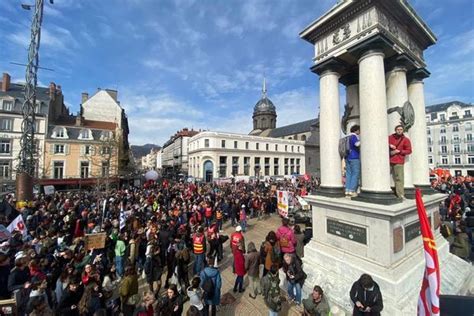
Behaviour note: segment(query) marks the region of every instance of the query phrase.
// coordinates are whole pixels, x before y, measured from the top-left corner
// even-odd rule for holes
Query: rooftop
[[[268,136],[276,138],[279,137],[289,136],[310,131],[312,126],[317,124],[318,123],[318,119],[312,119],[310,120],[304,121],[284,126],[276,128],[272,130],[271,131]]]
[[[463,102],[457,101],[449,101],[451,102],[442,103],[429,106],[426,107],[426,111],[427,115],[429,113],[446,111],[450,106],[457,105],[461,107],[462,108],[473,106],[472,104],[468,104]]]

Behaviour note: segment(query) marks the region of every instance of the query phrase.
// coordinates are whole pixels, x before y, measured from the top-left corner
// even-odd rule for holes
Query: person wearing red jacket
[[[233,253],[237,251],[239,251],[243,253],[245,253],[245,240],[243,235],[241,226],[237,226],[234,233],[232,233],[230,239],[231,249]]]
[[[395,133],[389,136],[390,158],[390,163],[392,176],[395,184],[395,189],[396,195],[400,198],[404,198],[404,169],[405,157],[411,154],[412,152],[410,139],[404,135],[404,127],[401,125],[397,125],[395,128]]]

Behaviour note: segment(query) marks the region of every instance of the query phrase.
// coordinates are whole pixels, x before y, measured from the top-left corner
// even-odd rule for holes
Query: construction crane
[[[39,51],[41,35],[41,27],[43,18],[44,0],[35,0],[35,5],[22,4],[21,7],[27,10],[34,10],[31,26],[31,36],[28,51],[28,61],[26,67],[26,82],[24,88],[24,101],[22,107],[22,112],[23,118],[21,130],[19,161],[16,178],[16,190],[17,208],[21,208],[25,206],[31,206],[33,195],[33,183],[35,168],[35,161],[34,156],[36,148],[35,149],[34,135],[37,80],[37,76],[39,65]],[[49,2],[53,5],[53,0]]]

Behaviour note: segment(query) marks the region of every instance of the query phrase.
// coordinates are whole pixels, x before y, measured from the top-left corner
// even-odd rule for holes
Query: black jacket
[[[379,316],[381,311],[383,310],[383,301],[381,292],[378,285],[374,280],[374,284],[373,288],[369,290],[365,290],[360,283],[359,279],[352,286],[350,293],[350,298],[354,304],[353,315],[358,316]],[[372,311],[368,313],[360,311],[358,307],[354,305],[358,301],[365,307],[370,307]]]
[[[8,291],[11,292],[23,288],[25,283],[30,280],[30,276],[29,269],[25,267],[22,271],[16,267],[12,269],[8,278]]]
[[[81,300],[83,292],[84,291],[82,286],[79,286],[76,290],[75,292],[72,292],[68,289],[67,288],[62,297],[58,307],[59,313],[60,316],[74,316],[79,315],[79,308],[78,310],[79,301]],[[71,309],[72,304],[73,305],[77,306],[76,307],[75,309]]]

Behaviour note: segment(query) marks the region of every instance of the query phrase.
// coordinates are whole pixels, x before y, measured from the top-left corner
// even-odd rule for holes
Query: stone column
[[[406,101],[408,101],[407,76],[407,69],[402,66],[394,66],[387,74],[387,109],[389,110],[398,107],[401,109]],[[415,194],[412,176],[412,157],[410,155],[405,158],[404,173],[404,177],[405,197],[410,198],[415,198]],[[401,116],[396,110],[388,115],[388,134],[394,133],[394,128],[401,123]],[[411,140],[411,131],[405,131],[405,135]]]
[[[341,159],[338,150],[338,145],[340,137],[340,126],[339,81],[339,73],[329,70],[325,70],[320,77],[320,148],[324,148],[324,152],[320,152],[321,180],[320,194],[335,197],[344,195],[342,183],[342,170]]]
[[[392,204],[397,202],[398,200],[392,192],[390,186],[389,148],[388,144],[387,115],[385,78],[384,61],[384,54],[378,50],[370,50],[363,54],[358,61],[359,65],[359,88],[361,139],[361,176],[362,184],[361,193],[357,199],[372,203],[385,204]]]
[[[415,122],[410,132],[412,145],[412,162],[415,167],[413,170],[413,182],[416,187],[422,189],[424,193],[434,193],[430,186],[429,175],[428,155],[427,135],[426,133],[427,129],[425,117],[425,110],[424,87],[423,78],[429,76],[425,70],[421,75],[416,75],[410,78],[408,86],[408,97],[414,109],[415,117]]]

